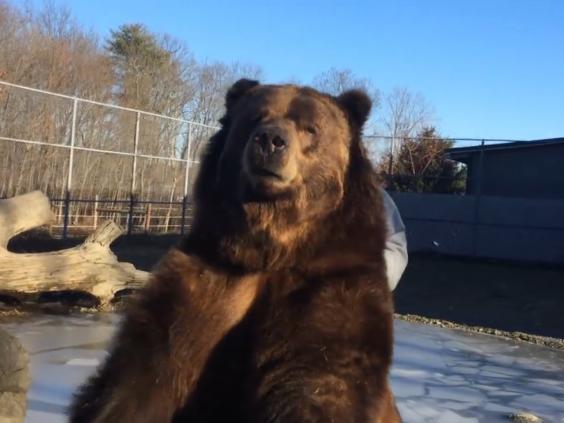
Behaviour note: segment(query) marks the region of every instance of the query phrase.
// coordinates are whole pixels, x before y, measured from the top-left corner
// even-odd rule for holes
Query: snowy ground
[[[529,411],[549,422],[564,422],[564,352],[550,350],[526,344],[519,344],[490,337],[397,321],[396,326],[396,344],[394,365],[392,371],[392,385],[405,423],[426,422],[452,423],[463,422],[507,422],[507,414],[519,411]],[[33,423],[65,422],[64,411],[74,388],[84,380],[105,355],[104,349],[118,319],[114,314],[76,317],[42,317],[29,321],[2,325],[6,329],[19,337],[31,355],[33,383],[29,395],[29,409],[27,421]]]

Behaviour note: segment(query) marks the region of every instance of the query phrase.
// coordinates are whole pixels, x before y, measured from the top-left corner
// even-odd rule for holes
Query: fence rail
[[[0,85],[7,87],[19,89],[30,92],[36,92],[34,93],[44,94],[55,97],[62,98],[78,102],[91,104],[123,111],[138,113],[145,115],[174,121],[206,127],[213,129],[218,129],[214,126],[208,125],[188,120],[155,113],[132,108],[125,107],[113,104],[96,101],[62,94],[21,85],[7,82],[5,81],[0,81]]]

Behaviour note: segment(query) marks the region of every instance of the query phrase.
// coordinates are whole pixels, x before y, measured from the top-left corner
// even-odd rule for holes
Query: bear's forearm
[[[170,421],[176,411],[186,403],[197,384],[210,353],[230,329],[239,322],[246,313],[255,298],[260,279],[254,275],[236,279],[222,277],[186,256],[172,251],[155,272],[149,285],[141,292],[138,301],[131,307],[115,340],[110,355],[99,371],[78,393],[71,409],[71,422],[115,422],[128,421],[143,422]]]
[[[171,383],[174,369],[166,358],[167,352],[160,340],[158,329],[152,321],[136,321],[133,316],[127,316],[116,337],[116,341],[107,359],[98,370],[76,394],[70,409],[70,422],[74,423],[135,421],[139,422],[170,421],[174,411],[174,387]]]

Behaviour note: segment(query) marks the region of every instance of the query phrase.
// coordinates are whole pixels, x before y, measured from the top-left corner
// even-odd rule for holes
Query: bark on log
[[[47,197],[41,191],[32,192],[5,200],[0,200],[0,248],[6,248],[10,239],[23,232],[46,224],[52,221],[54,217],[50,207],[50,203]]]
[[[40,253],[11,253],[6,248],[7,242],[15,235],[29,229],[48,223],[52,217],[48,198],[39,191],[0,201],[0,266],[0,290],[23,292],[39,292],[65,290],[78,290],[88,292],[99,298],[103,304],[108,302],[116,292],[122,289],[139,287],[148,279],[148,273],[137,270],[132,264],[119,262],[108,246],[123,232],[113,221],[106,221],[79,246],[59,251]]]

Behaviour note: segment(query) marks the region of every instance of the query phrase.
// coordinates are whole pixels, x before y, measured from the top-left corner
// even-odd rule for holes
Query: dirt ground
[[[546,337],[564,339],[564,267],[560,267],[464,259],[432,255],[415,255],[410,256],[409,265],[395,293],[396,312],[408,320],[431,324],[478,327],[477,331],[495,334],[518,332]],[[140,235],[129,238],[123,237],[111,246],[120,261],[130,262],[140,269],[149,270],[167,250],[179,240],[179,236],[146,236]],[[65,248],[78,244],[80,240],[63,241],[35,235],[16,238],[9,244],[9,249],[15,252],[38,252]],[[521,335],[517,334],[511,337],[519,339]]]
[[[407,269],[395,293],[396,312],[400,314],[410,314],[446,320],[467,325],[492,328],[510,332],[515,331],[564,339],[564,267],[522,264],[481,260],[468,260],[441,256],[423,255],[412,255]]]

